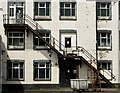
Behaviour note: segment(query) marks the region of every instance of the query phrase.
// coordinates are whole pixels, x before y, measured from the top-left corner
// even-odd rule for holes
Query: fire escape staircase
[[[50,47],[50,49],[54,51],[56,54],[57,52],[58,58],[63,58],[67,57],[66,53],[67,54],[65,46],[63,45],[56,39],[52,36],[51,37],[51,43],[48,43],[46,40],[45,41],[39,33],[39,31],[43,29],[44,31],[43,27],[42,27],[35,21],[30,17],[30,16],[26,15],[21,19],[18,20],[20,21],[13,20],[16,22],[12,24],[27,24],[27,26],[32,32],[33,33],[41,39],[46,45]],[[98,71],[96,67],[97,63],[96,65],[96,59],[86,50],[82,47],[78,47],[77,50],[78,55],[75,57],[80,58],[80,63],[81,61],[83,62],[96,73],[97,76],[98,72]],[[113,87],[111,82],[103,75],[99,72],[99,77],[108,84],[109,87]],[[3,21],[5,26],[5,24],[10,24],[8,20],[11,20],[9,19],[8,19],[8,15],[5,14],[3,17],[4,19]],[[87,57],[91,60],[89,61],[85,60],[82,56],[79,55],[80,51],[81,52]],[[59,51],[60,47],[60,46],[64,47],[63,53],[62,53]],[[112,77],[112,79],[115,79],[115,77],[111,72],[109,73]],[[75,52],[77,51],[73,51],[73,53]],[[94,81],[96,79],[95,77]],[[20,23],[15,23],[18,22]]]

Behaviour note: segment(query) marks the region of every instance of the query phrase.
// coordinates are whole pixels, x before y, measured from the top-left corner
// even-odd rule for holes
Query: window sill
[[[6,81],[24,81],[24,79],[9,79]]]
[[[107,16],[103,17],[105,16],[101,17],[103,16],[99,16],[98,15],[97,20],[111,20],[111,17]]]
[[[37,50],[48,50],[50,48],[46,46],[34,46],[34,48],[32,49]]]
[[[34,81],[51,81],[51,79],[34,79]]]
[[[8,46],[8,50],[24,50],[24,46]]]
[[[60,20],[76,20],[76,16],[60,16]]]
[[[34,20],[51,20],[51,17],[49,16],[34,16]]]
[[[110,47],[102,47],[98,46],[98,50],[112,50],[112,48]]]

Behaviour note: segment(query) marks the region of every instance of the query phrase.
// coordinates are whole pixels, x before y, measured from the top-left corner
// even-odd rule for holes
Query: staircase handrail
[[[95,57],[91,54],[84,48],[80,46],[78,46],[78,50],[80,50],[84,55],[90,59],[91,62],[92,60],[92,64],[93,62],[96,66],[97,65],[97,61]],[[115,75],[113,75],[113,73],[108,70],[108,72],[105,71],[105,73],[112,77],[114,79],[115,79]],[[101,70],[103,70],[102,67]],[[108,73],[109,71],[109,75]]]
[[[55,46],[56,45],[60,50],[62,46],[64,49],[63,51],[62,49],[63,52],[63,56],[65,53],[65,49],[66,49],[65,46],[66,45],[64,45],[60,42],[58,41],[60,40],[58,40],[54,37],[51,35],[51,43],[50,43],[54,48]],[[38,31],[38,28],[39,29],[43,29],[43,27],[41,26],[30,17],[29,15],[24,15],[28,18],[27,19],[25,18],[26,21],[30,21],[28,22],[30,23],[36,27],[36,31]],[[40,32],[38,32],[38,33],[39,33]]]
[[[38,24],[40,23],[38,23],[32,19],[29,15],[25,15],[25,21],[26,19],[26,18],[30,20],[28,21],[32,21],[31,22],[35,27],[36,25],[36,29],[43,29],[43,27]]]

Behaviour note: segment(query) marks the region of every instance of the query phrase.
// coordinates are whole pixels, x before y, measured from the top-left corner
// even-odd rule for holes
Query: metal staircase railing
[[[95,57],[93,56],[91,56],[93,55],[89,53],[86,49],[82,47],[78,47],[78,51],[81,51],[84,55],[90,59],[89,63],[95,67],[96,69],[97,66],[97,62],[96,64],[97,61]],[[104,71],[104,73],[110,76],[111,76],[112,79],[115,79],[115,75],[113,75],[113,73],[108,70],[106,71]],[[105,70],[101,68],[100,70]]]
[[[4,14],[3,17],[3,23],[6,24],[26,24],[30,26],[34,31],[34,32],[39,33],[40,30],[45,30],[42,26],[38,25],[40,24],[38,23],[32,19],[29,15],[22,15],[24,16],[20,19],[13,18],[9,18],[9,14]],[[59,42],[56,38],[51,35],[51,37],[50,35],[51,39],[49,44],[53,47],[59,51],[61,48],[61,47],[64,49],[60,50],[64,52],[61,54],[65,55],[66,49],[64,45]]]
[[[35,30],[33,31],[35,35],[36,35],[40,38],[50,47],[55,51],[60,54],[61,54],[59,50],[61,49],[61,45],[64,49],[62,50],[63,52],[63,54],[61,55],[66,56],[67,52],[67,48],[64,48],[66,47],[62,44],[56,39],[51,35],[51,41],[49,44],[47,41],[43,40],[42,35],[41,37],[38,30],[42,30],[43,29],[44,30],[42,26],[41,26],[29,16],[28,15],[24,15],[22,19],[15,19],[17,20],[13,19],[9,19],[7,14],[3,16],[4,18],[4,24],[10,24],[11,20],[15,21],[14,22],[14,24],[27,24],[30,28],[31,26],[31,29]],[[96,66],[97,65],[96,60],[97,59],[93,56],[86,50],[82,47],[78,47],[76,51],[77,51],[79,55],[79,52],[81,52],[88,58],[89,58],[90,61],[87,62],[90,64],[96,69],[95,65]],[[115,76],[110,72],[110,74],[114,80]],[[78,54],[77,56],[79,56]]]

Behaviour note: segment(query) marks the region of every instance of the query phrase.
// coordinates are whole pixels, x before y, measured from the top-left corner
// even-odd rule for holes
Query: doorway
[[[77,77],[76,72],[77,72],[76,69],[77,64],[76,64],[75,60],[71,59],[68,59],[63,61],[62,59],[59,65],[60,67],[60,83],[61,87],[69,87],[70,85],[70,79],[76,79],[76,75]]]
[[[17,23],[22,22],[22,21],[25,11],[24,6],[25,8],[24,4],[25,6],[24,2],[9,2],[9,6],[8,13],[9,14],[8,17],[10,23]]]

